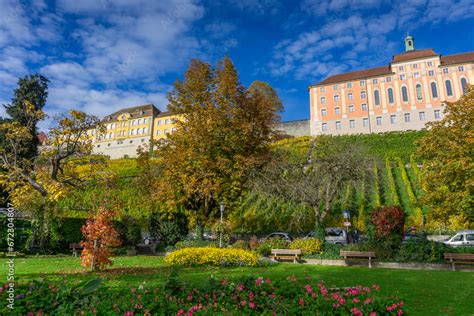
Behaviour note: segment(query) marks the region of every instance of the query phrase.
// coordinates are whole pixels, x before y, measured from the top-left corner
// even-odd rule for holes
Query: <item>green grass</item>
[[[219,268],[211,267],[189,268],[181,268],[179,272],[180,279],[190,284],[197,284],[210,276],[233,278],[245,275],[261,276],[273,279],[281,279],[293,275],[302,277],[308,275],[324,280],[328,287],[341,287],[376,284],[380,285],[382,294],[396,295],[405,300],[409,308],[409,312],[414,315],[474,315],[474,273],[470,272],[399,270],[393,269],[370,269],[363,267],[345,267],[292,264],[280,264],[272,267],[242,268]],[[92,273],[86,272],[81,268],[79,259],[70,257],[39,257],[17,258],[15,264],[17,281],[24,282],[34,279],[46,279],[55,280],[65,277],[72,280],[77,279],[85,280],[99,276],[105,279],[106,284],[113,287],[145,284],[152,287],[163,283],[169,268],[165,265],[162,257],[142,256],[114,258],[113,268],[101,273]],[[5,258],[1,263],[0,277],[5,281],[7,264]]]

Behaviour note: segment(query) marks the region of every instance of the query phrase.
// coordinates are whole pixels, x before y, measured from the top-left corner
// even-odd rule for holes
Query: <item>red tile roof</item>
[[[474,52],[467,52],[469,53],[464,53],[453,55],[445,56],[441,56],[441,64],[444,65],[456,64],[470,62],[474,62]]]
[[[405,52],[400,54],[394,55],[392,59],[392,63],[402,62],[405,61],[422,58],[439,56],[435,53],[433,49],[423,49],[421,50],[414,50]]]
[[[362,70],[345,73],[331,76],[320,82],[314,85],[323,85],[335,83],[360,79],[371,77],[384,75],[393,73],[388,65],[379,67]]]

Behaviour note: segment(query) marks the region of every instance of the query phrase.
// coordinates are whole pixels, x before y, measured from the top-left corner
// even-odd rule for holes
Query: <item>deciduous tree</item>
[[[424,192],[422,201],[430,206],[431,210],[428,215],[428,219],[448,223],[450,217],[462,215],[472,222],[474,221],[474,132],[474,89],[472,85],[468,92],[461,97],[457,102],[446,102],[444,119],[436,122],[428,123],[428,132],[418,143],[418,156],[423,162],[423,166],[421,179]]]
[[[178,204],[186,207],[199,227],[214,217],[219,201],[232,201],[239,196],[246,181],[250,170],[263,164],[268,157],[268,147],[273,134],[272,125],[279,120],[278,112],[281,108],[281,102],[269,85],[257,83],[249,90],[240,84],[237,72],[230,59],[226,57],[213,69],[209,64],[196,60],[192,61],[183,81],[177,81],[169,95],[169,109],[171,113],[180,115],[184,118],[178,125],[177,131],[169,136],[169,141],[157,150],[163,166],[163,174],[157,181],[157,195],[159,199],[166,202],[171,210]]]

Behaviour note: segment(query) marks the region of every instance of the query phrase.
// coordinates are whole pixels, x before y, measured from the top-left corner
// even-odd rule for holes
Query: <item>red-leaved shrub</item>
[[[398,206],[383,206],[375,209],[371,212],[371,217],[370,221],[374,228],[373,234],[375,239],[387,239],[394,236],[403,236],[404,222],[405,218],[405,214],[403,210]]]

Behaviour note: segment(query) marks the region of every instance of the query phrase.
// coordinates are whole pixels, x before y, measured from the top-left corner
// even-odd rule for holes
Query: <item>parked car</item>
[[[285,232],[274,232],[263,238],[258,242],[262,242],[267,239],[274,238],[280,238],[286,240],[287,242],[291,242],[293,239],[290,235],[289,233]]]
[[[348,239],[347,236],[347,232],[343,228],[335,227],[325,228],[325,240],[327,243],[334,244],[342,245],[347,244]],[[310,234],[309,232],[305,238],[315,237],[316,235],[314,231],[310,232]]]
[[[465,231],[460,231],[456,233],[456,234],[445,241],[443,241],[444,244],[453,247],[455,247],[474,246],[474,230],[463,230]]]

